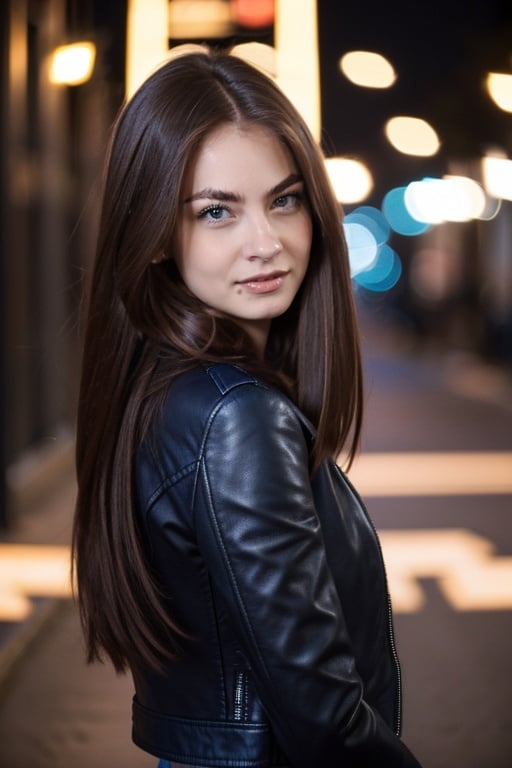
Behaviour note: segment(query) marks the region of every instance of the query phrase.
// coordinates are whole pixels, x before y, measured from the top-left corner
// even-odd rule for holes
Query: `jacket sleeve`
[[[210,419],[202,449],[194,509],[199,542],[216,588],[220,591],[253,672],[255,684],[282,749],[295,768],[332,768],[371,767],[418,768],[419,763],[373,708],[365,702],[362,682],[357,672],[339,598],[326,562],[322,533],[312,495],[308,469],[308,451],[300,424],[288,402],[277,393],[252,385],[232,389]]]

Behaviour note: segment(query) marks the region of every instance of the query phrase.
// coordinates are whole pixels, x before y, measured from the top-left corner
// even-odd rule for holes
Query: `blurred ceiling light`
[[[404,116],[397,116],[387,121],[385,128],[385,132],[388,139],[394,148],[403,153],[418,156],[431,156],[437,153],[440,147],[440,142],[437,133],[427,121],[419,118]]]
[[[492,99],[499,108],[507,112],[512,112],[512,74],[496,73],[492,72],[487,75],[486,84],[487,90]]]
[[[94,68],[96,49],[94,44],[90,42],[76,42],[76,43],[60,46],[54,50],[51,57],[49,77],[50,81],[55,84],[72,85],[79,85],[84,83],[90,79]]]
[[[277,68],[277,52],[275,48],[269,45],[257,42],[248,42],[239,44],[230,49],[230,53],[257,67],[273,78],[276,78],[278,73]]]
[[[229,36],[233,31],[233,18],[230,0],[170,0],[168,7],[168,15],[169,35],[170,39],[184,39],[213,38]]]
[[[373,187],[373,179],[371,173],[364,163],[351,158],[333,157],[325,160],[328,174],[337,199],[341,203],[350,204],[359,202],[367,198]]]
[[[168,16],[169,12],[169,2],[165,0],[127,0],[126,60],[126,72],[125,77],[127,98],[131,97],[135,91],[153,70],[164,61],[169,52]]]
[[[502,156],[487,156],[482,159],[482,171],[484,186],[488,193],[494,197],[507,200],[512,200],[512,160]]]
[[[432,224],[436,224],[447,221],[456,222],[469,221],[479,217],[484,211],[486,204],[485,193],[477,182],[467,177],[457,176],[446,176],[441,179],[426,179],[410,183],[407,187],[404,197],[406,207],[412,217],[420,221]]]
[[[316,140],[320,141],[321,127],[320,91],[317,0],[280,0],[276,4],[276,13],[274,31],[275,46],[278,53],[278,70],[277,83],[298,110],[306,122]]]
[[[364,87],[382,89],[388,88],[393,85],[396,80],[396,74],[394,69],[390,62],[383,56],[377,53],[365,51],[352,51],[347,53],[340,59],[339,66],[343,74],[352,82],[357,85]]]
[[[257,29],[270,26],[274,20],[274,0],[232,0],[232,6],[234,18],[238,24],[245,27]]]

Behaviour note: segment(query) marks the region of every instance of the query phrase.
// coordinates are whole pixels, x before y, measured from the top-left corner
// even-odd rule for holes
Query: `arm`
[[[326,563],[322,534],[312,495],[308,471],[308,452],[299,422],[284,398],[259,387],[245,386],[233,391],[213,416],[204,442],[195,509],[198,538],[217,589],[221,592],[253,671],[256,686],[282,748],[296,768],[355,766],[418,768],[418,763],[375,711],[365,703],[363,685],[357,672],[336,589]]]

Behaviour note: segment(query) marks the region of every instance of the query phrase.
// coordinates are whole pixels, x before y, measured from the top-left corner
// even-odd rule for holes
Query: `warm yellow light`
[[[482,159],[482,175],[485,188],[489,194],[496,198],[507,200],[512,200],[512,160],[502,156],[487,156]]]
[[[385,132],[388,139],[394,148],[403,153],[418,156],[431,156],[437,153],[440,147],[440,142],[436,132],[428,122],[419,118],[404,116],[398,116],[390,119],[386,124]]]
[[[187,0],[173,0],[168,5],[169,38],[178,39],[194,39],[224,37],[233,33],[233,16],[230,3],[225,0],[195,0],[191,2]]]
[[[457,452],[363,453],[359,454],[350,470],[350,479],[365,497],[396,497],[512,494],[512,452]]]
[[[230,53],[242,59],[263,71],[266,75],[276,79],[278,74],[277,53],[275,48],[267,44],[256,42],[240,43],[231,48]]]
[[[135,91],[155,68],[163,62],[169,53],[168,40],[168,22],[169,4],[168,0],[128,0],[127,9],[126,66],[126,97],[131,97]]]
[[[512,112],[512,74],[496,73],[492,72],[487,75],[486,84],[488,92],[492,99],[499,108],[508,112]]]
[[[383,56],[377,53],[366,51],[351,51],[343,56],[340,60],[339,65],[342,72],[350,81],[357,85],[364,87],[381,89],[388,88],[393,85],[396,80],[396,74],[394,69],[390,62]]]
[[[275,45],[277,50],[278,72],[277,83],[302,115],[315,138],[319,141],[321,132],[319,59],[317,25],[317,0],[303,0],[299,3],[295,0],[280,0],[276,4],[275,27]]]
[[[373,179],[371,173],[364,163],[352,158],[332,157],[325,160],[328,174],[337,199],[341,203],[350,204],[359,202],[367,198],[373,187]]]
[[[70,552],[68,546],[46,546],[7,544],[0,543],[0,621],[22,621],[28,618],[33,608],[32,598],[41,596],[66,598],[71,596],[70,571]]]
[[[61,46],[55,49],[51,58],[49,79],[52,83],[56,84],[75,85],[79,85],[89,80],[92,74],[94,67],[96,51],[94,44],[90,42],[78,42],[72,44]]]

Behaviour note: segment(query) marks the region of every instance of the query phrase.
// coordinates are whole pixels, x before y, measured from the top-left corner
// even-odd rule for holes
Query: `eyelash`
[[[282,206],[276,206],[277,202],[289,199],[292,203],[292,208],[298,207],[301,203],[303,199],[303,193],[298,191],[296,192],[289,192],[276,197],[273,202],[273,206],[280,208],[284,208],[288,207],[286,204]],[[220,204],[212,204],[198,212],[197,217],[198,220],[206,219],[207,217],[215,212],[222,212],[231,213],[231,209],[227,206]],[[211,220],[216,222],[221,221],[223,217],[221,216],[217,218],[213,216]]]
[[[288,192],[284,194],[277,197],[274,201],[274,205],[278,200],[282,200],[291,199],[293,202],[293,207],[297,206],[302,202],[303,196],[302,192],[296,191],[298,192]],[[285,205],[281,207],[286,207]],[[280,207],[282,206],[277,206]]]
[[[226,206],[218,204],[213,204],[200,211],[197,215],[197,219],[202,219],[207,218],[207,216],[215,211],[219,211],[226,212],[230,213],[230,209]],[[218,221],[222,219],[213,217],[213,221]]]

